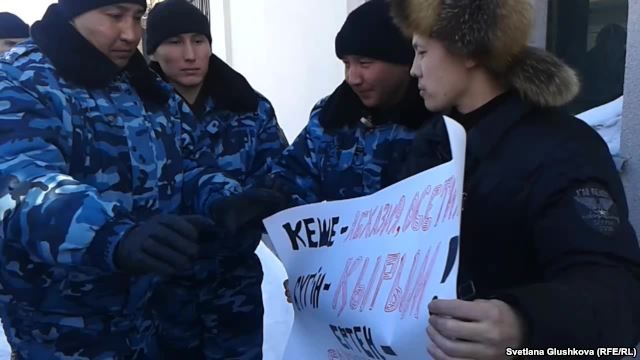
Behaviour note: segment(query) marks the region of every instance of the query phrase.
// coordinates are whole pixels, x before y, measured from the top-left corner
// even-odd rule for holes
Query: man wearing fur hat
[[[427,351],[434,359],[499,359],[509,357],[506,348],[548,349],[557,348],[595,349],[599,347],[634,347],[639,339],[640,311],[639,250],[636,235],[629,222],[624,190],[606,145],[589,126],[556,109],[568,102],[577,94],[579,86],[574,72],[552,55],[527,46],[533,15],[530,0],[491,1],[487,0],[391,0],[394,17],[408,35],[412,35],[415,55],[411,72],[418,80],[420,92],[428,109],[448,113],[464,126],[468,133],[459,277],[459,298],[473,297],[477,300],[434,300],[429,304],[430,317],[427,333],[431,343]],[[448,138],[434,141],[433,134],[439,130],[431,130],[425,137],[417,136],[411,156],[403,165],[401,178],[448,160],[450,156]],[[438,120],[433,126],[442,128],[444,124]]]
[[[399,161],[404,158],[417,130],[435,116],[425,109],[416,87],[416,82],[408,75],[413,52],[410,44],[390,18],[388,2],[381,0],[374,0],[365,3],[350,13],[335,39],[335,54],[345,65],[345,81],[329,96],[319,101],[312,110],[309,123],[277,162],[271,178],[279,189],[293,195],[295,203],[300,204],[357,197],[373,193],[389,184],[389,175],[383,171],[387,164]]]
[[[189,270],[200,253],[200,238],[213,228],[212,209],[219,200],[242,189],[239,183],[199,156],[209,151],[203,135],[194,132],[198,124],[180,97],[150,69],[137,49],[142,33],[141,19],[146,7],[146,0],[58,0],[32,28],[32,37],[0,57],[0,196],[2,229],[0,249],[0,313],[8,340],[17,359],[158,359],[150,343],[156,328],[144,314],[145,304],[159,275],[169,275]]]
[[[280,155],[288,143],[279,126],[271,103],[252,88],[245,78],[212,53],[209,21],[201,11],[185,0],[168,0],[158,4],[150,11],[147,23],[147,51],[153,57],[152,68],[162,75],[188,103],[198,120],[197,132],[201,133],[202,145],[210,149],[210,153],[199,154],[201,159],[212,163],[227,175],[233,177],[246,189],[258,182],[270,171],[272,159]],[[263,338],[262,268],[255,251],[262,233],[261,228],[255,225],[239,233],[229,234],[227,241],[232,247],[217,246],[211,254],[215,260],[205,259],[198,264],[194,273],[168,279],[154,291],[149,305],[160,321],[161,329],[158,344],[165,359],[261,359]],[[260,204],[248,202],[241,206],[222,205],[219,210],[228,214],[236,209],[243,213],[262,212],[255,217],[266,217]],[[249,190],[244,196],[269,196],[268,192]]]
[[[8,12],[0,12],[0,53],[7,51],[19,43],[25,40],[29,37],[29,26],[25,23],[17,16]]]

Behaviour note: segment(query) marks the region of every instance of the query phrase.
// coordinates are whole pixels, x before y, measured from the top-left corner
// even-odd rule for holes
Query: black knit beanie
[[[20,18],[13,14],[8,12],[0,12],[0,39],[23,38],[29,38],[29,26],[20,19]]]
[[[147,5],[145,0],[58,0],[58,3],[62,12],[68,19],[72,19],[84,13],[102,7],[124,3],[137,4],[142,6],[146,9]]]
[[[182,34],[191,33],[201,34],[207,37],[210,43],[212,42],[209,20],[198,8],[185,0],[167,0],[154,6],[147,17],[146,44],[148,54],[153,54],[156,50],[165,40]]]
[[[410,40],[405,37],[393,21],[390,12],[390,4],[385,0],[371,0],[352,11],[348,16],[343,26],[337,35],[335,41],[335,50],[339,59],[351,55],[367,57],[391,63],[405,65],[411,65],[414,57],[414,52]]]

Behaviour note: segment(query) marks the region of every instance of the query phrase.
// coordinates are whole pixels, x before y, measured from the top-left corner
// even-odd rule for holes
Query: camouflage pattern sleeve
[[[259,258],[254,253],[261,237],[262,229],[256,229],[256,231],[238,235],[226,240],[236,249],[235,254],[225,254],[217,258],[215,281],[207,283],[201,288],[197,307],[203,328],[203,351],[205,359],[262,359],[262,354],[264,309],[262,302],[261,284],[263,279],[263,274]],[[281,155],[288,142],[277,122],[274,110],[266,99],[262,98],[259,104],[258,112],[251,115],[255,121],[255,138],[248,143],[256,142],[251,148],[254,152],[247,169],[245,187],[258,186],[271,169],[274,160]]]
[[[2,224],[0,238],[11,239],[21,244],[34,258],[44,263],[94,267],[107,271],[114,271],[113,252],[122,235],[134,225],[127,214],[117,203],[103,201],[95,188],[85,185],[68,175],[72,133],[71,116],[64,110],[60,116],[37,99],[37,95],[9,77],[6,72],[0,72],[0,172],[0,213]],[[63,94],[51,101],[64,102]],[[4,71],[11,71],[7,66]]]
[[[262,329],[263,308],[260,286],[263,278],[260,262],[254,252],[260,240],[261,229],[241,234],[203,240],[201,251],[202,258],[196,263],[193,273],[186,276],[167,279],[155,289],[150,302],[161,325],[159,338],[166,358],[231,359],[262,359]],[[212,107],[209,115],[200,123],[195,123],[191,114],[186,111],[182,117],[185,160],[188,168],[185,185],[189,195],[185,197],[185,204],[203,212],[217,199],[243,188],[258,186],[270,169],[274,158],[278,157],[286,146],[286,139],[279,128],[273,107],[262,97],[257,112],[238,113]],[[219,127],[213,133],[210,125]]]
[[[319,121],[319,114],[322,108],[320,103],[314,107],[311,113],[310,121],[290,146],[284,150],[283,154],[274,164],[271,176],[271,181],[275,183],[277,187],[284,190],[292,195],[292,201],[297,205],[321,201],[320,188],[321,175],[320,162],[320,146],[321,140],[324,136],[324,130]]]
[[[257,134],[255,152],[249,172],[246,176],[247,180],[246,186],[251,186],[262,182],[267,175],[271,172],[274,163],[288,146],[288,142],[284,134],[277,121],[276,115],[271,103],[265,98],[261,98],[257,115],[260,125]]]
[[[211,206],[218,200],[226,196],[241,192],[243,188],[239,179],[233,177],[230,173],[223,170],[219,163],[219,159],[210,155],[211,149],[203,145],[202,140],[205,136],[203,126],[198,126],[198,121],[185,102],[177,95],[173,95],[170,105],[181,122],[182,126],[181,144],[183,151],[183,166],[184,170],[183,187],[183,212],[197,214],[210,217]]]

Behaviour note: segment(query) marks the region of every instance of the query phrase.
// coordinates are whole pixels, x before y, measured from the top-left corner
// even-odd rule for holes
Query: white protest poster
[[[295,319],[283,359],[327,360],[342,359],[429,359],[427,344],[428,303],[435,298],[456,299],[456,293],[466,137],[464,129],[453,120],[445,118],[454,159],[449,162],[406,179],[371,195],[353,199],[312,204],[286,210],[263,220],[278,256],[286,268],[293,301]]]

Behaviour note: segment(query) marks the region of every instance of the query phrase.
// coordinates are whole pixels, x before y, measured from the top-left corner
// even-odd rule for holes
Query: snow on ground
[[[264,339],[263,350],[264,360],[281,360],[283,354],[293,321],[293,306],[285,301],[283,282],[287,276],[283,266],[280,262],[266,246],[261,243],[257,251],[262,263],[264,274],[264,278],[262,287],[263,293],[263,300],[265,309],[264,324]]]
[[[2,327],[0,327],[0,360],[9,360],[10,358],[11,352],[5,336]]]
[[[279,261],[267,247],[262,244],[258,248],[257,252],[263,264],[264,278],[262,287],[263,291],[263,300],[265,309],[264,326],[264,347],[263,345],[264,360],[281,360],[283,353],[293,320],[293,307],[285,301],[284,292],[282,283],[286,277],[286,273],[283,267]],[[0,360],[10,360],[10,350],[1,327],[0,328]]]

